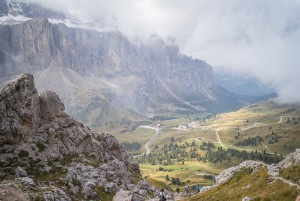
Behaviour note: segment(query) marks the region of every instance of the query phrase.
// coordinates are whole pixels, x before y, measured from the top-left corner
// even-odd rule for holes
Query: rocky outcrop
[[[76,155],[84,153],[95,153],[96,157],[104,162],[119,160],[123,162],[125,166],[129,164],[128,160],[128,156],[124,149],[112,135],[106,134],[98,134],[94,133],[87,127],[72,118],[64,112],[64,105],[60,100],[58,96],[53,92],[48,91],[44,92],[39,96],[34,85],[33,76],[28,74],[22,74],[19,78],[5,86],[0,95],[0,112],[1,110],[0,131],[1,141],[2,145],[6,144],[35,143],[45,143],[49,144],[41,154],[43,157],[40,159],[59,158],[63,155]]]
[[[214,186],[217,186],[227,181],[236,173],[244,169],[251,169],[253,173],[254,172],[261,167],[265,165],[263,162],[260,162],[248,160],[241,163],[240,165],[236,166],[230,168],[225,170],[219,174],[219,175],[215,177],[215,182],[216,182]]]
[[[268,166],[268,170],[269,174],[273,176],[273,177],[277,177],[279,174],[280,170],[287,168],[292,165],[300,164],[300,149],[296,149],[296,151],[290,154],[284,159],[280,162],[277,164],[273,164]]]
[[[292,165],[296,164],[300,164],[300,149],[296,149],[296,151],[290,154],[284,159],[280,162],[277,165],[277,167],[281,169],[286,168]]]
[[[14,164],[18,165],[11,176],[17,176],[26,190],[35,190],[41,187],[36,183],[45,182],[45,180],[37,180],[40,174],[56,174],[61,171],[59,180],[67,184],[68,188],[61,190],[57,188],[44,193],[44,199],[49,200],[56,200],[56,197],[66,197],[61,200],[69,200],[67,194],[62,190],[71,191],[73,195],[80,193],[87,197],[97,196],[96,188],[100,186],[107,192],[115,193],[121,189],[130,189],[136,180],[141,178],[138,165],[131,162],[125,150],[113,136],[109,134],[98,134],[93,132],[81,123],[73,119],[64,112],[64,105],[59,98],[54,92],[46,91],[39,95],[34,84],[33,76],[29,74],[22,74],[15,80],[4,87],[0,94],[0,136],[1,140],[0,169],[4,171],[6,175],[10,175],[8,168],[13,168]],[[59,181],[54,180],[50,183],[53,185]]]
[[[17,167],[15,171],[17,176],[20,177],[27,177],[28,176],[26,172],[23,168],[19,167]]]
[[[25,140],[29,137],[32,136],[35,131],[35,127],[36,123],[35,120],[37,117],[36,112],[38,105],[38,96],[37,91],[34,85],[33,76],[24,74],[4,87],[1,91],[0,96],[0,144],[15,144]]]

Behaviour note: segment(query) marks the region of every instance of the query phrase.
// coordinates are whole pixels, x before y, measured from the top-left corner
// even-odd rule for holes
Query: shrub
[[[29,153],[28,152],[24,150],[20,150],[19,155],[18,153],[19,158],[22,158],[30,156],[29,155]]]
[[[39,150],[39,152],[41,152],[45,150],[46,146],[42,143],[37,143],[36,145]]]

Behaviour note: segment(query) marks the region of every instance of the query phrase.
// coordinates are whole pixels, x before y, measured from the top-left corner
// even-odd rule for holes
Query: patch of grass
[[[114,196],[115,196],[115,193],[111,192],[111,193],[106,192],[104,187],[102,186],[97,186],[94,190],[97,194],[96,200],[97,198],[97,200],[106,201],[112,201]]]
[[[42,192],[30,192],[28,193],[29,195],[29,199],[33,201],[43,201],[44,200]]]
[[[18,160],[19,159],[15,157],[13,158],[9,158],[5,161],[7,162],[1,162],[0,166],[3,171],[6,174],[1,177],[0,178],[1,179],[7,179],[13,176],[14,178],[15,174],[15,170],[18,166],[22,166]]]
[[[132,171],[131,174],[132,175],[134,180],[134,184],[137,185],[141,178],[140,175],[136,172]]]
[[[156,165],[144,164],[140,165],[140,167],[143,177],[149,178],[147,180],[151,178],[154,183],[159,184],[158,182],[165,183],[173,189],[180,188],[182,192],[186,184],[189,179],[192,186],[199,183],[205,186],[208,185],[212,185],[212,180],[204,179],[201,173],[205,172],[205,175],[214,175],[220,173],[222,168],[220,169],[215,167],[214,164],[198,162],[199,161],[186,161],[183,165],[179,164],[175,164],[163,166],[164,169],[172,169],[172,171],[158,171],[161,165]],[[171,181],[171,178],[179,178],[182,183],[181,185],[173,185],[170,181],[166,181],[166,176],[168,175]]]
[[[42,143],[37,143],[36,146],[39,150],[39,152],[41,152],[45,150],[46,148],[46,146]]]
[[[100,166],[102,162],[99,160],[97,158],[95,154],[85,154],[85,158],[89,160],[88,165],[90,165],[95,168],[99,167]]]
[[[27,169],[26,169],[28,174],[32,176],[37,177],[44,174],[43,169],[44,169],[44,165],[40,163],[42,161],[38,160],[33,160],[31,157],[29,160],[29,164]]]
[[[49,185],[49,183],[54,181],[56,182],[56,186],[61,187],[63,187],[68,186],[66,181],[64,181],[64,177],[65,178],[67,173],[67,169],[66,167],[72,163],[72,157],[70,156],[64,156],[62,159],[58,160],[56,160],[48,161],[47,165],[51,167],[51,171],[50,169],[49,173],[43,173],[36,175],[35,179],[41,183],[46,183],[44,184]],[[40,172],[42,169],[40,170],[36,170]]]
[[[300,164],[296,164],[298,165],[293,165],[280,171],[279,175],[283,178],[294,182],[294,183],[298,183],[300,180]]]
[[[18,154],[18,157],[21,158],[28,157],[29,156],[29,152],[25,150],[20,150]]]
[[[70,165],[73,161],[73,157],[68,155],[66,155],[63,157],[64,158],[59,161],[62,166],[66,166]]]
[[[294,187],[289,186],[289,185],[278,180],[273,180],[268,173],[267,169],[268,168],[264,167],[259,170],[251,174],[250,173],[249,169],[245,169],[237,173],[229,180],[223,184],[217,187],[197,195],[183,200],[200,201],[221,201],[225,200],[238,201],[245,197],[249,197],[255,200],[288,201],[294,200],[300,192],[300,190]]]
[[[163,188],[166,189],[166,186],[164,182],[159,181],[152,178],[147,178],[146,180],[150,185],[154,186],[159,189]]]
[[[83,190],[83,188],[81,182],[78,180],[73,180],[73,183],[74,185],[79,187],[79,189],[77,193],[74,195],[73,193],[74,197],[73,198],[75,197],[76,198],[72,200],[84,200],[84,196],[82,192]]]

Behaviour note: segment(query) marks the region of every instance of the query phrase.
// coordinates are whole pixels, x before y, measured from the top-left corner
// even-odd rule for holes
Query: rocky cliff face
[[[40,8],[36,5],[21,3],[8,3],[2,0],[0,6],[0,44],[0,84],[11,79],[16,75],[25,72],[34,74],[38,89],[55,91],[67,105],[67,111],[77,118],[96,128],[105,126],[109,129],[120,126],[122,119],[131,122],[136,121],[136,115],[154,116],[166,113],[180,113],[186,114],[205,111],[216,112],[236,108],[245,103],[240,98],[215,85],[212,80],[213,75],[211,66],[200,60],[194,59],[180,53],[179,48],[171,37],[165,41],[155,36],[150,37],[148,41],[131,41],[119,32],[113,31],[108,32],[100,31],[95,27],[83,28],[76,23],[66,23],[66,15]],[[12,24],[10,16],[23,17],[21,21],[17,19]],[[93,111],[98,111],[98,115],[94,115]],[[114,121],[107,121],[103,119],[114,119]]]
[[[15,80],[4,87],[0,94],[0,174],[1,180],[0,185],[9,185],[3,181],[3,177],[10,181],[16,175],[21,178],[14,181],[18,188],[24,185],[26,195],[36,197],[43,196],[45,200],[53,200],[56,195],[58,200],[79,200],[78,196],[87,199],[101,199],[101,196],[112,196],[121,189],[126,190],[131,190],[135,188],[135,184],[140,178],[139,168],[137,164],[131,163],[125,150],[113,136],[109,134],[101,134],[93,133],[90,129],[79,122],[69,117],[64,111],[64,105],[55,93],[48,91],[38,94],[33,81],[33,76],[29,74],[23,74]],[[147,191],[143,193],[147,195]]]

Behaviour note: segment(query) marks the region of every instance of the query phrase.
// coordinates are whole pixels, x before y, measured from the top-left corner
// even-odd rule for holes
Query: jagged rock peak
[[[38,102],[38,98],[37,91],[34,84],[33,76],[29,74],[22,74],[16,79],[7,85],[1,90],[0,97],[0,144],[13,143],[17,143],[21,141],[27,136],[31,135],[34,129],[34,118],[35,106]]]
[[[49,151],[44,153],[49,157],[60,157],[66,154],[77,154],[94,152],[98,153],[97,157],[104,161],[119,159],[129,165],[127,153],[114,137],[108,134],[98,134],[94,133],[87,127],[72,118],[64,112],[65,106],[54,92],[48,91],[44,92],[39,96],[35,87],[33,76],[29,74],[23,74],[7,85],[1,90],[0,97],[0,132],[1,144],[14,144],[36,142],[46,142],[55,146],[49,146]],[[62,135],[63,138],[59,143],[56,138],[57,135]]]
[[[0,172],[3,172],[3,167],[10,166],[12,160],[18,159],[18,166],[12,176],[20,177],[23,183],[31,188],[36,189],[41,188],[31,177],[35,178],[36,174],[29,169],[28,163],[36,163],[35,166],[41,168],[37,170],[38,173],[49,174],[53,168],[58,168],[55,164],[64,169],[66,176],[60,179],[67,182],[73,192],[79,192],[78,182],[84,187],[81,193],[87,196],[92,196],[96,195],[94,189],[98,186],[104,187],[106,192],[115,192],[121,189],[131,189],[135,179],[141,179],[138,165],[131,162],[123,146],[110,134],[101,134],[95,133],[81,123],[73,119],[64,112],[64,105],[56,93],[49,91],[43,92],[39,96],[34,83],[33,76],[29,74],[23,74],[7,85],[1,90],[0,97],[0,163],[5,165],[0,167]],[[60,190],[43,194],[46,200],[50,200],[58,194],[65,194]],[[59,161],[62,161],[67,156],[72,162],[67,165],[59,166]]]

